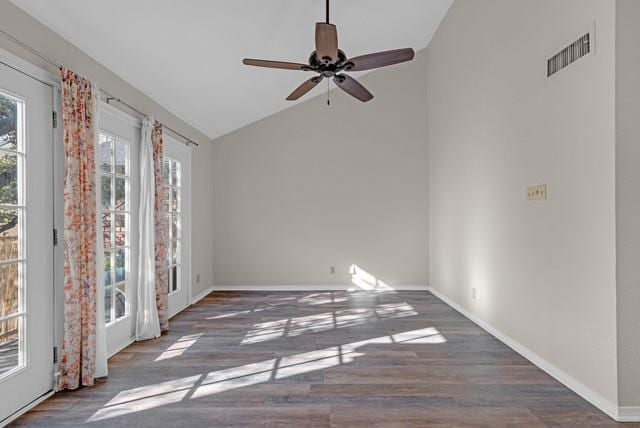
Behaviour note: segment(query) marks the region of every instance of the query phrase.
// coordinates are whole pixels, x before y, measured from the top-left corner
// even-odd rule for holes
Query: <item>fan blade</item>
[[[369,54],[352,58],[348,60],[348,64],[345,68],[345,70],[352,71],[359,71],[373,69],[383,67],[408,61],[411,61],[414,57],[414,50],[411,48],[392,50]]]
[[[338,46],[337,29],[335,25],[327,23],[316,23],[316,31],[315,35],[316,49],[317,56],[322,60],[329,60],[329,62],[335,62],[338,58]]]
[[[293,70],[299,70],[306,71],[309,67],[308,65],[304,64],[295,63],[278,61],[264,60],[245,58],[247,59],[243,59],[243,64],[253,66],[271,68]]]
[[[293,91],[286,99],[290,101],[293,101],[298,99],[304,95],[316,86],[322,81],[323,77],[321,76],[316,76],[306,81]]]
[[[347,75],[341,74],[343,75],[336,75],[334,78],[334,83],[344,91],[349,94],[363,102],[370,101],[374,96],[362,85],[356,80]]]

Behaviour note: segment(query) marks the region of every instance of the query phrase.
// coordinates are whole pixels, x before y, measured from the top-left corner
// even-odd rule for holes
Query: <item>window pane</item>
[[[165,220],[166,224],[169,229],[168,228],[169,237],[168,235],[169,240],[173,239],[173,234],[171,226],[172,222],[172,215],[173,214],[169,213],[165,215]]]
[[[113,188],[112,179],[110,176],[101,176],[101,204],[103,209],[108,210],[112,209],[111,206],[112,186]]]
[[[124,178],[119,177],[115,177],[115,210],[128,210],[128,205],[126,200],[127,180]]]
[[[171,211],[178,212],[180,211],[180,190],[176,188],[172,188],[171,191]]]
[[[103,134],[100,134],[100,139],[98,159],[100,169],[104,172],[108,173],[112,172],[113,152],[113,143],[114,143],[112,138]]]
[[[170,173],[169,175],[170,167],[170,160],[166,158],[163,161],[163,175],[166,184],[170,184]]]
[[[115,276],[116,274],[115,281],[117,282],[121,282],[125,280],[127,275],[126,268],[127,270],[126,261],[126,249],[117,249],[115,252]]]
[[[112,255],[111,251],[105,251],[104,254],[104,282],[105,286],[109,286],[113,283],[112,272]]]
[[[165,192],[166,197],[163,202],[165,210],[168,212],[172,211],[171,210],[171,192],[169,188],[166,193]]]
[[[172,239],[176,239],[180,238],[180,215],[178,214],[174,214],[172,215],[171,228],[171,235]]]
[[[172,160],[171,163],[171,184],[174,186],[180,186],[180,164],[178,161]]]
[[[178,288],[178,269],[175,265],[173,268],[172,266],[171,283],[171,289],[172,291],[176,291]]]
[[[12,319],[0,322],[0,376],[9,371],[19,366],[20,362],[19,350],[20,348],[20,324],[22,320],[22,317],[17,317]]]
[[[115,295],[115,313],[116,319],[120,318],[126,315],[126,298],[127,292],[126,288],[127,288],[126,282],[116,284]]]
[[[171,288],[172,280],[172,272],[174,270],[170,267],[168,270],[167,278],[168,278],[167,288],[167,292],[170,294],[172,292]]]
[[[0,147],[6,149],[13,150],[17,150],[18,136],[17,128],[18,120],[18,102],[10,98],[4,96],[0,93]]]
[[[124,175],[128,174],[129,166],[129,144],[119,141],[118,141],[116,145],[115,168],[115,173],[118,174]]]
[[[113,285],[108,285],[110,286],[105,287],[105,295],[104,299],[105,311],[105,322],[107,323],[111,322],[112,318],[111,310],[112,308],[112,303],[113,299],[112,297],[113,289]]]
[[[102,213],[103,236],[103,240],[104,248],[109,248],[113,247],[112,236],[112,215],[109,213]]]
[[[19,238],[20,228],[20,214],[18,210],[4,210],[0,209],[0,260],[11,260],[20,258]]]
[[[123,246],[127,245],[126,239],[127,233],[126,214],[115,214],[115,246]]]
[[[0,265],[0,317],[8,316],[18,312],[19,308],[19,264],[17,263]]]
[[[171,264],[178,264],[179,262],[179,257],[180,245],[179,241],[174,241],[172,242],[171,251],[172,256],[171,260]]]
[[[5,204],[18,204],[18,155],[0,152],[0,203]]]

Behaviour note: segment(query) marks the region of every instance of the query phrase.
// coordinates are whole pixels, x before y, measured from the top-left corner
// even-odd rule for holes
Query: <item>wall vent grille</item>
[[[547,77],[550,77],[557,73],[579,59],[591,52],[592,46],[592,38],[591,33],[587,33],[547,60]]]

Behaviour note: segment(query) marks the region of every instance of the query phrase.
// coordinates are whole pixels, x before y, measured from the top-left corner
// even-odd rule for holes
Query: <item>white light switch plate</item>
[[[547,184],[543,184],[539,185],[531,186],[527,187],[527,200],[531,201],[542,200],[547,200]]]

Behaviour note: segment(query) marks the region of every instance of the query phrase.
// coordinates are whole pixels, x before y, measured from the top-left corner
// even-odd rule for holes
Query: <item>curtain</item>
[[[163,173],[163,149],[162,126],[158,121],[155,121],[151,136],[153,148],[153,158],[155,177],[155,262],[156,300],[159,322],[161,331],[168,331],[169,327],[168,316],[168,247],[169,229],[167,213],[168,213],[168,201],[169,197],[168,190]]]
[[[155,210],[156,177],[154,159],[154,146],[152,142],[153,124],[152,118],[146,117],[143,121],[141,137],[140,156],[140,194],[139,235],[139,259],[136,340],[146,340],[155,338],[161,335],[156,292],[155,223]]]
[[[94,384],[96,365],[96,253],[97,229],[95,169],[95,111],[96,95],[89,81],[66,69],[62,69],[63,126],[65,161],[64,200],[64,319],[63,345],[61,355],[59,389],[76,389],[81,385],[90,386]]]

